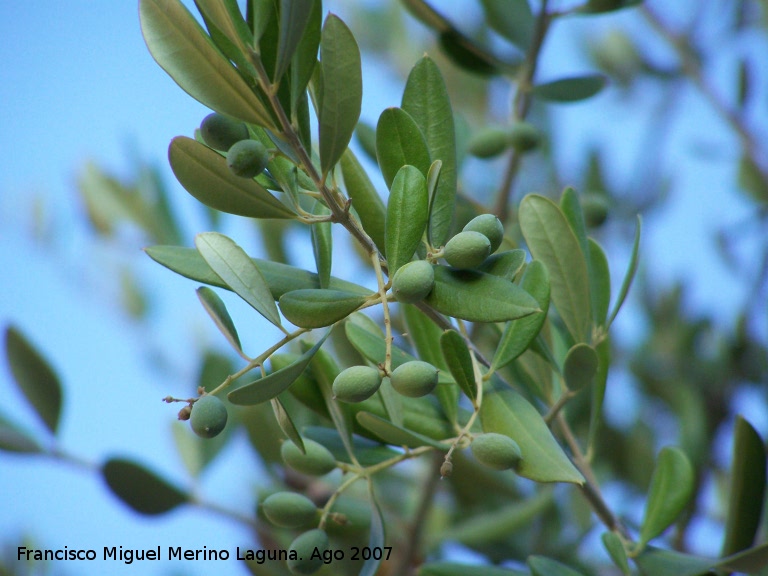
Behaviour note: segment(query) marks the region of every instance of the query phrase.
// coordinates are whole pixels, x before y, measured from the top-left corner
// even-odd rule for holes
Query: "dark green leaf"
[[[592,394],[590,410],[590,424],[588,436],[588,446],[592,447],[595,441],[600,422],[607,383],[608,372],[610,361],[610,351],[611,349],[610,338],[606,337],[596,346],[596,351],[598,358],[598,369],[592,390]]]
[[[760,436],[750,423],[741,416],[737,416],[734,433],[731,472],[731,485],[729,493],[729,501],[722,555],[727,556],[748,548],[752,545],[760,525],[760,521],[763,510],[766,482],[766,455],[765,446]]]
[[[209,285],[229,289],[195,249],[175,246],[152,246],[144,250],[153,260],[169,269],[185,277]],[[269,287],[273,299],[277,300],[284,294],[292,290],[320,288],[319,280],[316,274],[308,271],[277,262],[254,258],[250,258],[260,270]],[[331,276],[330,289],[343,291],[363,295],[371,295],[371,291],[359,285],[336,278]]]
[[[374,492],[372,479],[368,477],[368,487],[371,510],[371,522],[368,546],[369,550],[382,550],[385,544],[385,527],[383,517]],[[357,576],[375,576],[383,559],[381,555],[372,554],[364,563]]]
[[[455,563],[456,562],[429,562],[421,566],[418,572],[418,576],[466,576],[470,574],[473,576],[527,576],[527,573],[509,569],[483,565]]]
[[[323,82],[321,104],[319,112],[319,143],[321,166],[324,175],[328,173],[341,157],[347,147],[355,129],[360,114],[362,98],[362,86],[361,63],[359,48],[349,28],[335,15],[329,14],[323,27],[320,49]]]
[[[582,576],[581,573],[563,564],[552,559],[541,556],[528,556],[527,563],[531,570],[533,576]]]
[[[563,367],[563,376],[566,384],[570,390],[577,391],[591,385],[597,373],[598,367],[598,357],[594,349],[590,346],[584,343],[580,343],[573,346],[566,355]]]
[[[471,270],[457,270],[444,266],[436,266],[434,270],[435,274],[435,286],[425,301],[439,312],[454,317],[475,322],[501,322],[531,315],[541,310],[535,299],[519,286],[495,276]]]
[[[242,351],[241,345],[237,331],[224,303],[221,299],[212,289],[205,287],[199,287],[196,292],[201,303],[211,318],[230,344],[238,351]]]
[[[327,332],[318,342],[290,364],[259,379],[234,390],[228,394],[227,398],[232,404],[241,405],[249,405],[258,404],[274,398],[286,390],[294,383],[307,367],[328,336]]]
[[[605,326],[610,304],[611,289],[610,274],[607,258],[601,246],[593,239],[589,237],[589,256],[590,292],[593,321],[596,326]]]
[[[136,512],[147,515],[158,515],[168,512],[189,501],[189,495],[139,464],[129,460],[117,458],[111,458],[105,462],[101,469],[102,475],[111,492]]]
[[[641,4],[644,0],[589,0],[586,4],[579,9],[579,12],[590,14],[595,14],[609,12],[631,7]]]
[[[768,174],[764,173],[759,166],[750,156],[745,154],[739,159],[738,174],[738,185],[744,191],[754,200],[762,204],[768,203]]]
[[[346,317],[356,310],[366,301],[366,296],[334,290],[312,289],[303,289],[285,293],[279,300],[280,309],[285,317],[294,325],[304,328],[316,328],[330,325]]]
[[[547,269],[551,283],[551,299],[563,321],[576,342],[589,341],[591,321],[589,281],[586,259],[579,243],[568,221],[558,206],[547,198],[537,195],[527,195],[520,204],[519,215],[520,227],[530,250],[534,258],[543,262]]]
[[[342,156],[340,164],[346,191],[352,202],[352,206],[359,217],[364,230],[374,242],[382,254],[385,252],[385,227],[386,207],[367,174],[349,147]]]
[[[12,375],[17,386],[31,406],[51,433],[55,434],[60,420],[62,401],[62,391],[60,382],[58,377],[46,360],[17,328],[13,326],[7,326],[5,332],[5,354]]]
[[[632,284],[638,265],[639,248],[642,229],[642,220],[638,214],[636,231],[633,246],[632,253],[629,265],[616,301],[607,323],[607,326],[610,327],[621,308]]]
[[[257,266],[241,247],[228,237],[216,232],[199,233],[195,239],[196,246],[202,257],[223,282],[265,318],[276,326],[282,329],[281,320],[274,300],[268,285]]]
[[[173,139],[169,148],[169,160],[175,176],[185,189],[200,202],[214,209],[237,215],[258,218],[295,218],[295,213],[254,180],[238,177],[230,171],[223,156],[204,145],[189,138],[181,136]]]
[[[521,249],[515,249],[491,255],[478,269],[483,272],[509,280],[513,280],[525,264],[526,254],[525,250]]]
[[[311,239],[318,276],[321,288],[325,289],[329,287],[331,274],[333,245],[332,240],[331,221],[317,222],[311,225]],[[316,201],[312,214],[319,216],[325,216],[330,215],[330,210],[324,205]]]
[[[291,97],[292,109],[296,109],[302,98],[306,98],[306,91],[318,62],[317,57],[321,38],[322,16],[322,0],[313,0],[308,22],[292,60],[290,71],[291,83]],[[305,146],[309,147],[305,140]]]
[[[645,544],[660,534],[670,526],[688,503],[693,493],[694,483],[694,471],[688,459],[682,451],[673,447],[664,447],[659,454],[650,485],[638,545],[641,549]]]
[[[446,330],[440,338],[440,345],[444,359],[455,381],[465,394],[473,401],[477,396],[477,383],[475,379],[473,365],[470,353],[466,343],[461,335],[454,330]]]
[[[455,129],[452,109],[445,83],[438,67],[428,56],[424,56],[413,68],[408,77],[401,104],[403,110],[409,114],[419,128],[425,140],[429,158],[433,161],[441,161],[440,174],[435,193],[431,196],[429,227],[429,236],[432,246],[440,246],[445,242],[453,219],[457,181],[457,159]],[[409,161],[409,163],[421,167]]]
[[[379,118],[376,130],[376,149],[379,166],[387,186],[391,188],[396,175],[403,166],[408,165],[416,167],[426,179],[431,163],[429,152],[424,136],[419,127],[412,117],[401,108],[392,107],[383,111]]]
[[[625,547],[617,533],[608,531],[602,534],[601,539],[606,549],[614,563],[621,571],[624,576],[631,576],[627,555]]]
[[[563,103],[581,101],[589,98],[600,92],[606,84],[606,78],[598,73],[588,75],[566,78],[534,86],[532,92],[536,97],[553,102],[558,102]]]
[[[385,231],[386,255],[389,268],[389,275],[393,276],[399,268],[411,260],[421,241],[428,219],[428,196],[425,176],[414,166],[406,165],[399,170],[392,183],[387,208]]]
[[[273,17],[276,6],[274,0],[248,0],[247,5],[247,21],[252,30],[254,39],[258,42],[261,38]]]
[[[273,82],[279,82],[288,67],[308,25],[312,12],[313,0],[280,0],[280,15],[279,38],[277,49],[277,57]]]
[[[277,421],[281,429],[288,439],[296,445],[303,454],[306,454],[306,450],[304,446],[304,442],[288,412],[278,396],[271,399],[270,402]]]
[[[553,436],[539,412],[522,396],[509,388],[485,394],[480,414],[483,431],[504,434],[515,440],[519,446],[523,457],[520,467],[516,470],[517,474],[538,482],[568,482],[580,484],[584,482],[584,478],[571,462]]]
[[[535,25],[535,21],[528,0],[481,0],[486,14],[486,21],[492,29],[520,48],[525,51],[529,48]]]
[[[439,44],[445,53],[455,65],[468,72],[483,76],[495,75],[501,72],[500,64],[495,57],[469,38],[454,28],[450,28],[438,36]]]
[[[539,260],[534,260],[527,266],[520,283],[520,287],[532,296],[538,304],[541,311],[507,323],[494,355],[491,366],[494,371],[505,366],[511,362],[527,349],[539,333],[547,316],[550,297],[550,289],[549,276],[546,268]]]
[[[140,0],[140,19],[143,36],[151,54],[160,66],[191,96],[213,110],[251,123],[273,129],[274,124],[265,108],[236,70],[215,46],[186,8],[177,0]]]
[[[368,412],[361,411],[357,413],[356,418],[359,424],[371,432],[383,441],[394,446],[406,446],[410,448],[414,448],[422,446],[431,446],[444,451],[448,450],[451,446],[436,441],[431,438],[397,425],[385,419]]]
[[[38,453],[42,453],[43,449],[33,437],[14,423],[8,420],[0,413],[0,451],[31,454]]]

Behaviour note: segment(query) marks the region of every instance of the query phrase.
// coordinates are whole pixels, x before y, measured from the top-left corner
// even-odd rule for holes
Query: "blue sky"
[[[138,327],[120,310],[115,247],[103,247],[87,229],[75,183],[84,162],[92,159],[109,170],[130,177],[131,150],[162,167],[177,206],[189,219],[184,228],[189,238],[203,226],[192,201],[173,180],[164,156],[171,137],[191,133],[208,111],[183,93],[153,61],[140,36],[136,1],[104,2],[72,0],[65,5],[41,2],[5,2],[0,9],[0,58],[4,62],[0,78],[0,154],[0,268],[4,282],[0,299],[0,321],[16,323],[47,356],[64,381],[65,401],[60,443],[67,450],[97,464],[109,455],[131,455],[183,485],[188,484],[170,432],[175,411],[158,401],[163,396],[189,390],[197,365],[195,353],[207,344],[224,345],[200,307],[192,283],[159,268],[138,250],[118,252],[118,260],[139,272],[142,285],[150,291],[155,314],[147,324]],[[1,455],[0,547],[21,533],[31,536],[43,547],[97,548],[119,546],[141,548],[161,545],[224,547],[233,552],[236,545],[250,542],[247,532],[229,522],[189,508],[158,519],[140,518],[119,504],[93,474],[44,460]],[[679,190],[662,213],[646,221],[645,258],[661,282],[686,277],[693,288],[691,306],[711,309],[726,323],[743,295],[714,257],[710,234],[712,227],[743,219],[751,207],[732,192],[731,162],[715,163],[690,152],[697,142],[712,143],[726,152],[735,146],[708,109],[691,94],[683,94],[681,105],[690,107],[678,122],[666,156]],[[630,176],[642,117],[622,119],[617,92],[607,92],[596,104],[565,108],[555,114],[555,136],[576,148],[619,132],[623,145],[608,150],[619,166],[619,181]],[[235,507],[253,506],[258,466],[249,455],[244,438],[237,438],[203,480],[203,492],[222,504]],[[542,73],[554,76],[585,64],[568,51],[569,34],[580,34],[583,21],[552,37]],[[364,115],[374,120],[383,107],[399,102],[400,87],[386,87],[378,71],[367,69]],[[1,411],[34,431],[43,432],[10,381],[7,369],[0,369]],[[102,564],[57,565],[57,573],[102,574]],[[609,249],[615,279],[623,272],[627,254]],[[618,326],[632,336],[638,330],[625,315]],[[110,574],[137,574],[136,569],[113,565]],[[169,573],[168,566],[152,566],[140,574]],[[186,573],[203,574],[203,565],[184,566]],[[766,432],[765,416],[756,411],[757,424]],[[244,335],[254,348],[260,345],[256,334]],[[42,206],[41,224],[35,227],[36,205]],[[161,368],[151,361],[153,350],[162,356]],[[235,317],[249,312],[233,303]],[[344,3],[338,2],[335,10],[344,18]],[[596,28],[611,26],[603,18]],[[559,159],[568,171],[569,158]]]

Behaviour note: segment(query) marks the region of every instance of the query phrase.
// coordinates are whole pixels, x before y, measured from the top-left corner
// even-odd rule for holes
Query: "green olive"
[[[316,520],[318,510],[314,503],[308,498],[301,494],[290,492],[281,492],[270,495],[262,503],[262,509],[266,517],[276,526],[288,528],[298,528],[307,525]]]
[[[443,255],[448,264],[455,268],[464,269],[476,268],[482,264],[490,254],[491,250],[491,245],[490,241],[484,234],[474,231],[462,231],[450,239],[445,246],[443,250]]]
[[[378,369],[367,366],[354,366],[344,370],[335,378],[332,388],[334,397],[340,401],[352,403],[362,402],[372,396],[380,387],[382,380],[381,372]]]
[[[511,438],[505,435],[494,433],[486,433],[475,437],[471,445],[472,452],[477,460],[483,464],[496,470],[517,469],[522,461],[522,455],[518,444]]]
[[[209,146],[214,149],[226,152],[237,142],[248,139],[249,135],[247,126],[242,122],[221,114],[213,113],[204,118],[200,127],[200,132],[204,142]]]
[[[412,303],[420,301],[427,297],[434,286],[434,271],[432,265],[428,262],[424,260],[417,260],[406,264],[399,268],[392,279],[392,289],[395,297],[399,302],[406,303]]]
[[[504,232],[503,226],[500,220],[494,214],[481,214],[473,219],[464,226],[463,231],[473,231],[478,232],[487,237],[490,243],[490,254],[494,253],[500,246],[503,240]]]
[[[403,363],[392,371],[390,377],[390,381],[394,389],[401,394],[408,397],[420,397],[428,394],[433,391],[437,385],[438,379],[438,370],[432,365],[423,361],[416,360]]]
[[[227,409],[221,400],[215,396],[205,395],[200,398],[194,403],[189,420],[193,431],[199,436],[206,438],[212,438],[218,435],[225,428],[228,418]]]
[[[336,468],[336,463],[335,459],[331,453],[326,447],[319,443],[309,439],[304,439],[303,441],[306,453],[302,453],[300,449],[291,441],[285,441],[281,446],[281,455],[283,460],[288,466],[297,471],[308,475],[317,476],[321,476],[330,472]]]
[[[243,178],[252,178],[263,172],[266,167],[269,160],[269,153],[265,146],[258,141],[246,139],[235,143],[229,150],[227,154],[227,164],[232,173]]]
[[[293,556],[295,552],[296,559],[289,559],[287,562],[288,568],[292,574],[307,575],[315,573],[324,565],[323,555],[329,548],[329,541],[326,531],[319,529],[313,529],[298,536],[291,544],[289,548],[289,556]]]

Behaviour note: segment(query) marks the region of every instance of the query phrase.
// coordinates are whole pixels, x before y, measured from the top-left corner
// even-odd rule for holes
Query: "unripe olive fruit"
[[[511,146],[520,152],[528,152],[538,147],[541,142],[541,134],[535,126],[525,122],[519,122],[510,129],[508,138]]]
[[[268,520],[277,526],[287,528],[298,528],[311,523],[317,518],[317,508],[313,502],[308,498],[301,494],[290,492],[280,492],[271,495],[262,502],[262,508],[264,513]]]
[[[500,470],[515,469],[519,466],[522,459],[522,455],[518,444],[508,436],[496,433],[486,433],[475,437],[471,445],[471,449],[476,459],[483,464],[496,470]]]
[[[235,143],[228,151],[226,160],[229,168],[235,175],[245,178],[253,178],[262,172],[266,167],[269,160],[269,153],[266,147],[258,141],[247,139]]]
[[[228,416],[226,408],[221,400],[215,396],[210,395],[206,395],[199,398],[193,405],[190,417],[190,423],[193,430],[198,436],[205,438],[212,438],[216,436],[225,428]]]
[[[421,397],[433,391],[437,384],[438,380],[438,370],[432,365],[423,361],[416,360],[403,363],[392,371],[390,377],[390,381],[394,389],[401,394],[408,397]]]
[[[364,401],[373,395],[380,387],[382,380],[382,376],[377,368],[366,366],[354,366],[344,370],[335,378],[332,388],[334,397],[338,400],[352,403]]]
[[[417,260],[406,264],[398,269],[392,280],[392,287],[395,298],[400,302],[407,303],[413,303],[422,300],[428,296],[434,286],[434,271],[431,264],[424,260]]]
[[[507,129],[495,127],[490,127],[481,130],[474,134],[469,140],[467,149],[470,154],[478,158],[491,158],[500,154],[506,150],[509,146],[509,134]]]
[[[204,118],[200,127],[200,132],[205,143],[212,148],[225,152],[227,151],[237,142],[248,139],[249,135],[247,126],[242,122],[217,113],[212,113]]]
[[[490,254],[491,250],[491,245],[490,241],[484,234],[474,231],[462,231],[450,239],[446,244],[443,250],[443,256],[448,263],[455,268],[462,269],[476,268],[481,265]]]
[[[503,240],[504,230],[501,222],[494,214],[483,214],[474,218],[464,226],[463,231],[473,231],[478,232],[487,237],[490,243],[490,253],[494,253],[500,246]]]
[[[328,537],[325,531],[320,529],[313,529],[298,536],[291,544],[289,550],[289,557],[294,552],[298,559],[289,559],[286,564],[291,573],[302,575],[309,575],[318,571],[324,564],[323,557],[323,553],[329,549],[329,542]],[[314,554],[316,548],[319,554]]]
[[[298,447],[291,441],[285,441],[281,446],[281,455],[283,460],[288,466],[297,471],[308,475],[317,476],[325,475],[335,469],[336,465],[335,459],[329,450],[324,446],[310,439],[304,439],[303,441],[306,453],[302,453]]]

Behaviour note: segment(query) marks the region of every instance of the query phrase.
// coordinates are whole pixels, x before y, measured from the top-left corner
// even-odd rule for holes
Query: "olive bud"
[[[189,405],[185,405],[184,407],[180,409],[177,416],[178,420],[182,421],[186,421],[190,419],[191,415],[192,409]]]

